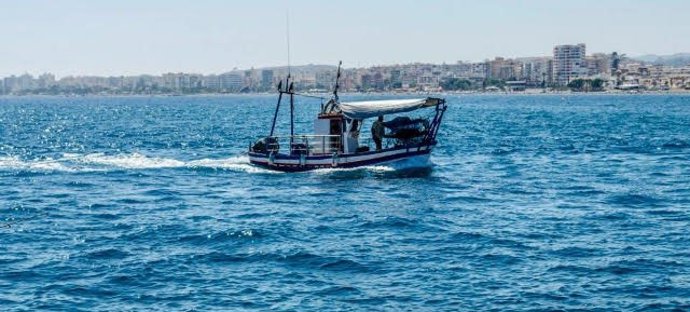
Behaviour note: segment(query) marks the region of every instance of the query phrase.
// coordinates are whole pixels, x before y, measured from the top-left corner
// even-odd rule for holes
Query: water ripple
[[[273,117],[274,96],[61,98],[41,97],[0,98],[0,249],[0,311],[140,311],[275,310],[302,311],[689,311],[690,257],[687,230],[690,225],[690,108],[687,95],[623,96],[476,96],[449,96],[449,106],[429,167],[420,170],[405,166],[382,166],[283,174],[250,166],[245,149]],[[319,101],[299,102],[297,132],[310,132]],[[289,124],[278,123],[280,133],[289,132]]]

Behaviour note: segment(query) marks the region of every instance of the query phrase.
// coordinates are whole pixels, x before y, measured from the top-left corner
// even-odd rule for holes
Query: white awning
[[[385,115],[412,111],[420,108],[434,106],[438,105],[441,99],[435,98],[425,98],[421,99],[411,99],[389,100],[351,102],[339,103],[339,106],[345,116],[351,119],[363,119]]]

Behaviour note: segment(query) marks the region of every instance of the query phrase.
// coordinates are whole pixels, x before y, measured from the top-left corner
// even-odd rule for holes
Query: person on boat
[[[350,131],[352,137],[356,139],[359,137],[359,125],[361,121],[356,119],[355,118],[352,122],[352,125]]]
[[[381,150],[382,148],[382,139],[384,135],[385,131],[385,128],[383,122],[383,116],[378,116],[378,120],[374,122],[371,129],[372,135],[372,137],[374,141],[376,146],[376,150]]]

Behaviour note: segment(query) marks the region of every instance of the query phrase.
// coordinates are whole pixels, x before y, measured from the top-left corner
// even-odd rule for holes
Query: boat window
[[[342,135],[343,123],[343,119],[330,119],[330,135]],[[330,146],[340,151],[342,151],[342,146],[340,141],[340,137],[337,137],[333,136],[335,137],[330,137]]]

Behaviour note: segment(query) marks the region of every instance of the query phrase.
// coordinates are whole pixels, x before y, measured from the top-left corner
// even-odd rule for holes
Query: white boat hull
[[[422,146],[393,148],[380,151],[349,154],[317,155],[291,155],[279,154],[249,153],[249,159],[252,164],[270,169],[282,171],[303,171],[326,168],[352,168],[402,162],[409,163],[410,167],[417,167],[428,166],[428,161],[433,145],[424,145]]]

